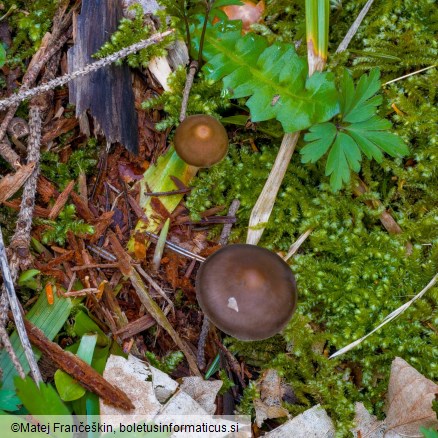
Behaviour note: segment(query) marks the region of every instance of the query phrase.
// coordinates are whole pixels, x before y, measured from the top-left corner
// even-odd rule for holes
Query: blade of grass
[[[45,335],[48,339],[53,340],[63,326],[69,315],[73,306],[72,301],[68,298],[54,296],[54,304],[49,306],[45,294],[41,294],[38,300],[25,317],[43,331]],[[9,357],[4,350],[0,354],[0,367],[3,371],[3,389],[14,389],[14,377],[18,375]],[[25,359],[24,349],[21,345],[20,340],[15,330],[10,337],[12,346],[17,355],[18,359],[22,365],[25,373],[28,373],[30,369]],[[37,359],[42,355],[35,351],[35,355]]]

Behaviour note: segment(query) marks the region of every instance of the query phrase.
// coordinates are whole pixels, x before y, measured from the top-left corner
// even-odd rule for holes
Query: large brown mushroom
[[[276,254],[264,248],[246,244],[236,244],[227,246],[217,251],[206,260],[198,271],[196,282],[196,292],[199,305],[207,317],[220,329],[230,335],[242,340],[259,340],[268,338],[281,331],[290,319],[295,310],[297,299],[296,282],[290,268],[284,260]]]
[[[218,120],[211,116],[202,114],[200,115],[193,115],[186,118],[176,129],[174,139],[174,146],[177,153],[185,162],[193,166],[200,167],[209,167],[217,163],[223,159],[227,153],[228,149],[228,138],[226,130]]]

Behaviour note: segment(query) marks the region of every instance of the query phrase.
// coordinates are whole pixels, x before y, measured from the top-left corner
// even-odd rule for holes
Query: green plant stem
[[[211,11],[212,1],[208,0],[207,1],[206,6],[206,10],[205,15],[200,41],[198,56],[198,66],[202,66],[202,55],[205,37],[210,11]]]

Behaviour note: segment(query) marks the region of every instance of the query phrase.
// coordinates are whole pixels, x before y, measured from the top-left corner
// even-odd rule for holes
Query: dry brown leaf
[[[384,421],[378,420],[376,416],[370,414],[363,404],[359,402],[355,404],[355,420],[354,420],[356,427],[352,431],[355,438],[383,438],[386,427]]]
[[[189,395],[207,412],[212,415],[215,413],[216,409],[215,399],[219,391],[223,384],[222,380],[206,381],[203,377],[191,376],[183,378],[183,382],[180,387],[182,391]]]
[[[438,427],[438,423],[435,412],[432,409],[432,402],[438,392],[438,385],[426,378],[415,369],[402,359],[397,357],[392,363],[387,400],[387,415],[386,422],[387,428],[386,437],[396,434],[403,436],[414,437],[423,437],[418,428],[422,426],[427,428]]]
[[[3,177],[0,181],[0,203],[5,201],[15,194],[22,186],[32,173],[35,167],[35,163],[32,162],[24,166],[21,166],[14,174],[10,174]]]
[[[281,379],[277,372],[273,369],[269,369],[263,373],[261,380],[259,384],[260,388],[260,393],[261,399],[254,399],[254,405],[256,412],[256,420],[258,427],[261,427],[265,419],[278,418],[284,417],[288,415],[288,411],[281,406],[282,394]]]

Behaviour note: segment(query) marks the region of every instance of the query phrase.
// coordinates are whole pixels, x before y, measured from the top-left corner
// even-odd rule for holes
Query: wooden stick
[[[67,351],[65,351],[57,344],[47,339],[43,332],[29,321],[25,319],[25,326],[28,331],[30,340],[38,349],[61,369],[70,375],[82,385],[86,389],[96,394],[100,397],[107,403],[125,410],[134,409],[134,405],[125,393],[108,382],[94,369],[80,358]]]

